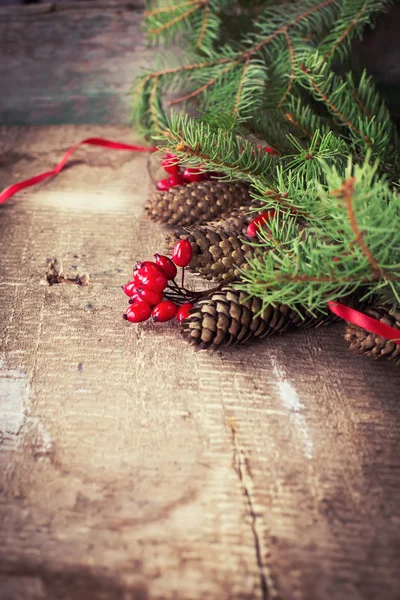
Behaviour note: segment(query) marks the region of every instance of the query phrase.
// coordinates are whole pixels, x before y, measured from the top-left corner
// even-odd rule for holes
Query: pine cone
[[[206,279],[221,282],[228,282],[238,278],[242,269],[246,267],[246,259],[255,256],[257,250],[249,243],[250,239],[238,231],[226,229],[222,227],[214,227],[210,224],[201,227],[189,228],[179,228],[166,238],[167,249],[171,250],[179,239],[186,239],[191,243],[193,255],[189,268],[193,271],[199,273]]]
[[[262,209],[262,203],[255,200],[252,200],[250,204],[244,205],[224,213],[218,218],[207,223],[207,226],[222,229],[226,232],[241,232],[246,235],[247,227],[250,223],[258,214],[254,209],[258,208]]]
[[[303,324],[302,318],[297,312],[282,304],[275,306],[269,305],[260,315],[256,316],[262,308],[262,301],[258,298],[248,298],[247,294],[228,286],[224,286],[209,297],[202,299],[191,309],[189,317],[182,322],[182,334],[191,344],[203,349],[215,350],[245,342],[255,338],[262,338],[277,332],[281,333],[290,327],[294,327]],[[310,323],[312,319],[310,317],[306,320]]]
[[[214,180],[208,180],[191,184],[173,187],[169,192],[159,192],[153,195],[144,208],[152,220],[172,226],[179,225],[183,226],[198,225],[214,219],[236,207],[250,204],[249,185],[241,181],[229,182]]]
[[[355,325],[347,323],[344,338],[349,342],[351,350],[363,355],[376,359],[383,358],[400,364],[400,345],[395,343]],[[390,313],[390,307],[387,305],[378,305],[364,309],[365,314],[387,325],[399,330],[399,338],[400,336],[400,309]]]

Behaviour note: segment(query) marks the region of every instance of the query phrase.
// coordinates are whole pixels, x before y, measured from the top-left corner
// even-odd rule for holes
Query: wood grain
[[[400,546],[399,370],[391,364],[375,363],[349,354],[340,326],[292,334],[215,355],[196,353],[186,346],[174,324],[129,326],[120,319],[126,303],[119,286],[128,279],[134,262],[161,250],[166,230],[145,220],[142,208],[150,188],[146,156],[83,147],[58,178],[19,194],[0,209],[0,600],[291,600],[397,600],[400,596],[399,560]],[[152,54],[140,37],[137,3],[105,0],[97,2],[43,4],[0,10],[0,122],[31,124],[76,122],[96,123],[123,122],[129,114],[127,93],[139,69],[151,62]],[[67,125],[62,127],[0,127],[0,188],[49,168],[73,144],[90,135],[134,143],[138,139],[126,126]],[[46,281],[47,259],[59,256],[68,275],[89,272],[92,284],[84,288],[72,285],[49,286]]]
[[[146,221],[141,210],[149,189],[145,156],[85,147],[59,177],[8,201],[0,210],[0,532],[0,600],[119,599],[255,599],[280,598],[287,600],[398,599],[400,592],[398,565],[400,546],[399,370],[390,364],[376,363],[350,355],[342,338],[342,326],[296,333],[212,356],[188,349],[174,324],[129,326],[119,317],[126,304],[119,286],[128,279],[135,258],[147,258],[162,247],[165,229]],[[1,187],[50,167],[68,146],[92,134],[133,143],[136,139],[126,127],[63,126],[0,129]],[[44,276],[48,257],[60,256],[66,272],[89,271],[92,282],[86,289],[71,285],[48,286]]]
[[[135,78],[144,69],[150,68],[154,58],[152,49],[147,48],[140,30],[140,19],[142,2],[113,0],[88,1],[42,3],[21,7],[17,6],[0,8],[0,79],[1,83],[0,108],[0,124],[17,125],[79,123],[128,123],[131,111],[131,92]]]

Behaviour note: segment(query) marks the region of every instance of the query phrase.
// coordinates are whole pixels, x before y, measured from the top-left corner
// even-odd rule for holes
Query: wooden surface
[[[136,75],[151,65],[154,52],[148,48],[140,30],[140,7],[144,3],[137,0],[94,0],[62,2],[49,2],[25,6],[0,7],[0,124],[117,123],[128,123],[130,114],[131,92]]]
[[[193,352],[181,339],[175,324],[130,326],[120,318],[126,303],[119,286],[128,279],[134,261],[161,249],[165,230],[146,221],[141,211],[149,188],[145,156],[84,148],[75,158],[76,164],[55,179],[6,203],[0,210],[0,334],[1,339],[0,396],[1,407],[0,446],[1,493],[0,600],[117,599],[263,599],[277,597],[289,600],[395,599],[399,597],[400,508],[399,401],[400,371],[394,367],[351,356],[342,339],[342,326],[294,334],[214,355]],[[129,141],[135,140],[127,127],[42,127],[1,129],[1,186],[48,168],[71,144],[91,134]],[[68,284],[49,287],[45,279],[47,258],[61,257],[66,272],[89,271],[92,283],[87,289]]]
[[[166,230],[145,220],[142,207],[150,188],[145,156],[84,147],[58,178],[21,193],[0,208],[0,600],[372,600],[399,600],[400,508],[399,396],[400,370],[393,365],[373,362],[349,354],[339,326],[294,334],[214,355],[196,353],[185,345],[175,324],[130,326],[120,319],[126,303],[119,286],[128,279],[135,259],[149,257],[162,246]],[[22,8],[18,18],[0,10],[0,121],[32,125],[0,128],[0,188],[49,168],[71,145],[88,136],[101,136],[129,142],[138,140],[126,126],[31,126],[38,123],[118,121],[125,110],[121,95],[150,54],[139,37],[128,46],[122,31],[139,31],[138,15],[110,1],[101,13],[88,8],[42,13],[42,5]],[[56,256],[62,259],[67,276],[88,271],[92,282],[86,289],[71,285],[49,286],[46,281],[47,259]],[[82,68],[75,95],[67,82]],[[40,75],[44,65],[52,76]]]

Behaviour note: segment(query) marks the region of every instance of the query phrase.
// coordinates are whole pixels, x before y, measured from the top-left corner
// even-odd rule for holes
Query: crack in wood
[[[56,257],[52,259],[48,259],[49,266],[46,274],[46,278],[50,286],[57,284],[75,284],[84,287],[90,284],[90,276],[86,273],[78,274],[74,277],[65,277],[63,272],[63,268],[62,261]]]
[[[248,514],[251,520],[251,527],[253,536],[256,555],[256,559],[260,578],[260,584],[262,595],[262,600],[277,600],[279,596],[272,577],[270,569],[264,560],[265,552],[263,549],[263,538],[261,525],[262,517],[255,509],[254,504],[253,486],[254,485],[250,469],[249,462],[244,450],[240,444],[237,437],[237,423],[235,419],[231,417],[228,421],[231,432],[233,451],[233,467],[239,478],[244,495],[246,499]]]

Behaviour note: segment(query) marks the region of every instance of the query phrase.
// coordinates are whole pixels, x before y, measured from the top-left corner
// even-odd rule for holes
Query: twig
[[[196,6],[194,6],[190,9],[180,15],[179,15],[170,21],[162,25],[157,28],[153,29],[148,32],[151,35],[157,35],[166,29],[172,26],[178,22],[184,19],[194,12],[199,8],[200,4],[196,4]]]
[[[360,130],[346,117],[322,90],[318,85],[315,80],[312,76],[309,69],[301,62],[299,66],[303,73],[304,73],[314,89],[315,89],[325,102],[332,112],[338,116],[347,126],[351,130],[358,135],[362,135]],[[364,136],[366,142],[372,149],[372,145],[370,140],[368,137]]]
[[[292,43],[289,35],[288,35],[286,30],[284,34],[288,44],[290,59],[291,69],[291,73],[289,77],[289,83],[277,107],[279,109],[282,105],[286,97],[290,93],[295,77],[295,57]]]
[[[238,109],[241,97],[241,93],[243,88],[246,77],[246,73],[248,69],[250,61],[250,57],[249,56],[246,60],[243,70],[236,97],[233,113],[236,116],[238,112]]]
[[[372,119],[372,115],[371,114],[362,102],[359,95],[356,90],[352,90],[352,94],[357,103],[360,107],[366,116],[370,119]]]
[[[177,104],[188,100],[198,95],[216,83],[216,81],[222,77],[226,73],[234,67],[237,61],[229,65],[219,73],[219,75],[206,83],[202,86],[191,92],[185,95],[168,102],[169,107]]]
[[[205,5],[204,13],[204,17],[202,26],[199,38],[196,44],[196,48],[199,48],[201,45],[205,36],[205,35],[207,28],[210,10],[208,4]]]
[[[293,116],[290,112],[286,112],[285,111],[284,116],[290,123],[296,127],[305,134],[305,135],[311,139],[313,138],[313,134],[307,130],[297,122]]]
[[[173,5],[170,5],[165,7],[161,7],[154,9],[146,11],[142,14],[145,18],[156,15],[162,13],[177,10],[186,6],[192,6],[195,4],[201,5],[204,2],[201,0],[192,0],[184,2]]]
[[[363,13],[366,9],[369,4],[370,4],[370,0],[366,0],[363,6],[355,17],[348,25],[343,33],[329,51],[325,55],[325,59],[326,61],[347,36],[350,32],[353,29],[360,19]]]
[[[378,278],[386,277],[385,273],[379,266],[375,260],[363,237],[363,235],[358,226],[352,201],[354,189],[355,177],[351,177],[345,181],[340,189],[332,191],[332,195],[344,199],[349,220],[355,236],[353,244],[358,244]]]

